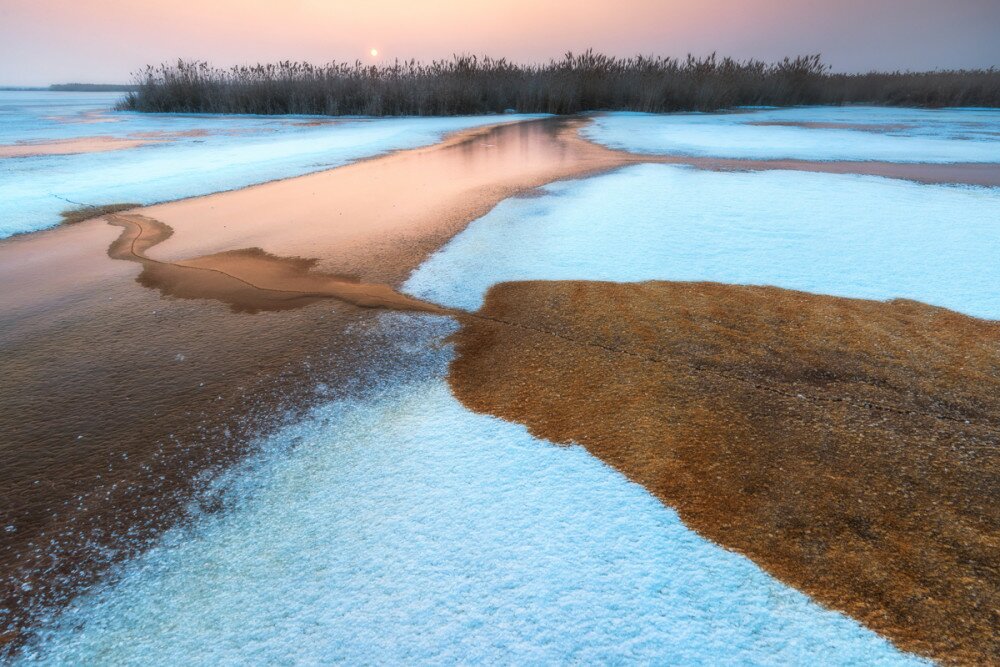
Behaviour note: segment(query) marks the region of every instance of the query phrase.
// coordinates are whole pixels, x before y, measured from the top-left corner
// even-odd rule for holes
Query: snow
[[[263,116],[123,113],[108,111],[121,95],[0,91],[0,145],[25,141],[50,141],[102,135],[124,138],[140,133],[207,131],[206,136],[177,136],[136,148],[99,153],[0,159],[0,238],[50,227],[60,223],[59,213],[80,203],[89,205],[130,202],[146,204],[211,193],[330,168],[397,149],[412,148],[436,143],[447,133],[473,127],[526,118],[517,115],[434,118],[333,119],[302,116]]]
[[[120,579],[78,599],[34,638],[20,660],[33,664],[441,664],[655,663],[660,664],[913,664],[918,662],[850,619],[824,609],[768,576],[744,557],[721,549],[684,527],[676,513],[578,447],[558,447],[530,436],[524,427],[468,411],[453,398],[443,378],[452,350],[439,344],[455,325],[441,318],[386,314],[382,321],[402,334],[400,369],[366,397],[331,402],[269,440],[259,458],[232,473],[219,491],[229,509],[167,533],[158,547],[124,566]]]
[[[633,152],[729,158],[915,162],[938,163],[965,162],[1000,162],[1000,109],[957,109],[929,110],[863,107],[805,107],[708,114],[690,113],[668,114],[612,113],[598,116],[583,134],[593,141]],[[884,131],[875,132],[848,128],[837,129],[752,125],[761,122],[789,122],[834,123],[883,126]]]
[[[817,293],[871,299],[910,298],[984,318],[1000,319],[1000,261],[1000,189],[926,185],[874,177],[785,171],[722,173],[668,165],[638,165],[596,178],[551,184],[541,197],[508,199],[463,231],[416,270],[403,288],[410,294],[452,307],[477,310],[489,286],[502,281],[575,279],[619,281],[669,280],[771,285]]]
[[[386,312],[373,335],[372,380],[363,394],[329,401],[259,444],[259,454],[221,476],[208,495],[225,507],[165,533],[155,547],[119,567],[115,574],[42,622],[19,657],[23,664],[448,664],[651,663],[660,664],[919,664],[855,622],[775,580],[749,561],[688,531],[675,512],[578,446],[561,447],[532,437],[523,426],[468,411],[452,396],[445,381],[453,320]],[[1000,189],[924,185],[871,177],[790,172],[720,173],[666,165],[638,165],[597,177],[548,185],[540,197],[509,199],[469,226],[414,272],[404,290],[450,306],[477,310],[491,284],[527,279],[704,280],[744,284],[770,284],[813,292],[868,298],[910,297],[983,317],[999,318]],[[162,199],[210,179],[217,160],[224,179],[299,169],[316,143],[324,161],[353,159],[373,151],[433,140],[456,123],[494,122],[494,118],[352,122],[308,132],[284,119],[233,118],[210,122],[276,124],[277,130],[205,140],[212,146],[183,142],[111,154],[13,161],[40,183],[66,168],[67,187],[94,188],[114,202],[118,185],[89,175],[88,169],[125,175],[147,159],[151,197]],[[648,151],[673,150],[672,132],[684,124],[690,142],[716,131],[732,137],[745,131],[733,117],[613,115],[600,118],[594,135],[641,141]],[[973,152],[993,141],[972,119],[994,112],[963,111],[961,116],[906,116],[923,127],[891,135],[898,155],[928,157],[928,146]],[[887,146],[871,133],[831,129],[838,138],[822,155],[872,146],[869,158]],[[751,127],[763,151],[786,150],[769,127]],[[879,110],[844,116],[852,123],[897,118],[903,112]],[[141,118],[143,123],[208,124],[208,118]],[[198,177],[183,173],[187,154]],[[118,123],[140,122],[120,113]],[[785,112],[762,111],[762,120]],[[820,110],[791,110],[800,117]]]

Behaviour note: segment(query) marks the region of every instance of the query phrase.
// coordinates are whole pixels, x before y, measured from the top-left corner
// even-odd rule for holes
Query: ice
[[[594,178],[549,185],[540,197],[507,200],[463,231],[416,270],[403,288],[412,295],[459,308],[478,310],[489,287],[498,282],[529,279],[634,281],[661,280],[765,284],[823,294],[872,299],[910,298],[985,318],[1000,319],[1000,203],[1000,189],[926,185],[874,177],[818,174],[789,171],[722,173],[668,165],[641,165]]]
[[[167,533],[157,547],[124,566],[120,579],[80,598],[34,638],[20,658],[24,664],[187,665],[288,664],[712,664],[905,664],[918,662],[848,618],[826,610],[768,576],[744,557],[724,550],[685,528],[674,512],[578,447],[558,447],[531,437],[524,427],[468,411],[453,398],[443,378],[451,351],[436,344],[455,326],[443,319],[386,314],[405,334],[397,344],[414,356],[404,372],[367,397],[330,403],[272,438],[260,458],[233,472],[222,494],[229,509]]]
[[[862,107],[805,107],[800,108],[705,114],[691,113],[667,114],[612,113],[599,116],[583,134],[593,141],[633,152],[750,159],[845,160],[942,163],[961,162],[1000,162],[1000,109],[954,109],[932,110]],[[845,123],[844,129],[752,125],[761,122]],[[881,131],[850,129],[849,125],[883,126]]]
[[[133,138],[138,133],[175,133],[165,141],[130,149],[86,154],[0,159],[0,237],[43,229],[60,223],[59,212],[76,206],[128,202],[146,204],[221,191],[330,168],[390,151],[433,144],[449,132],[494,123],[515,121],[526,117],[517,115],[434,118],[333,119],[302,116],[265,116],[157,114],[109,112],[118,95],[0,91],[0,145],[23,141],[47,141],[102,135]],[[175,136],[205,130],[205,136]]]

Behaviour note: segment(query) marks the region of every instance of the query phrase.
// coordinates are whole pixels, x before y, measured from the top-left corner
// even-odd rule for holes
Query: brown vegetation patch
[[[526,424],[535,435],[561,443],[578,443],[676,509],[688,525],[719,544],[747,555],[775,576],[891,638],[899,647],[949,662],[987,664],[1000,656],[1000,529],[1000,324],[909,301],[876,302],[813,295],[774,288],[695,283],[524,282],[495,285],[479,313],[464,318],[449,379],[457,396],[471,408]]]
[[[717,171],[758,171],[785,170],[835,174],[852,174],[906,180],[924,184],[943,184],[970,185],[986,187],[1000,187],[1000,163],[910,163],[871,161],[816,161],[789,159],[774,159],[764,160],[668,155],[664,156],[651,156],[651,160],[663,163],[689,165],[696,168]]]

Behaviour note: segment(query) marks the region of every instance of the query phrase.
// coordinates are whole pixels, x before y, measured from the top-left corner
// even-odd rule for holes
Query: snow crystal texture
[[[235,473],[223,494],[230,509],[204,518],[192,528],[170,531],[156,548],[124,567],[121,579],[79,599],[35,638],[20,658],[30,664],[187,665],[291,664],[611,664],[629,662],[665,664],[913,664],[919,662],[843,615],[826,610],[768,576],[746,558],[724,550],[687,529],[673,511],[578,447],[558,447],[531,437],[524,427],[470,412],[452,397],[443,377],[451,351],[438,343],[455,326],[441,319],[386,314],[409,333],[400,344],[415,355],[408,371],[365,399],[334,402],[270,439],[276,452]]]
[[[633,152],[727,158],[915,162],[938,163],[969,162],[1000,162],[1000,110],[974,109],[921,110],[915,109],[847,107],[808,107],[711,114],[692,113],[670,114],[610,113],[598,117],[583,133],[593,141]],[[799,127],[779,125],[758,125],[754,123],[823,123],[823,127]],[[843,125],[831,128],[825,124]]]
[[[925,185],[866,176],[816,174],[790,171],[722,173],[668,165],[639,165],[598,177],[549,185],[540,197],[507,200],[473,223],[417,269],[403,288],[410,294],[452,307],[477,310],[491,284],[515,280],[706,281],[740,284],[765,284],[816,293],[871,299],[909,298],[985,318],[1000,320],[1000,189]]]
[[[259,116],[125,113],[108,111],[120,95],[0,91],[0,145],[25,141],[52,141],[99,135],[133,139],[142,133],[172,133],[159,143],[110,152],[0,159],[0,238],[58,225],[61,212],[81,204],[94,205],[127,202],[146,204],[211,193],[327,169],[385,152],[434,144],[449,132],[499,122],[518,120],[526,116],[495,116],[428,118],[332,119],[302,116]]]

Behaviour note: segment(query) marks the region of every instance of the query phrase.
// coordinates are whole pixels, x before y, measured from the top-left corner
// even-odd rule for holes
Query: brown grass
[[[526,424],[535,435],[561,443],[578,443],[679,511],[686,524],[713,541],[747,555],[766,570],[828,606],[847,613],[906,649],[949,663],[993,664],[1000,650],[1000,422],[1000,324],[909,301],[878,302],[819,296],[779,289],[699,283],[643,283],[529,282],[495,285],[479,314],[464,319],[450,376],[453,391],[470,408]]]

